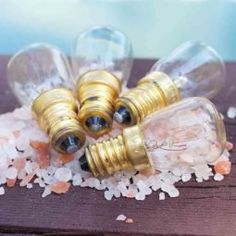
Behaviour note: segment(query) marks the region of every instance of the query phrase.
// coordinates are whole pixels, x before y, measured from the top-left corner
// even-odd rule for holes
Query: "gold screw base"
[[[107,71],[103,70],[99,70],[95,71],[91,71],[86,73],[79,79],[76,88],[76,94],[80,104],[79,120],[84,128],[88,134],[96,138],[110,131],[112,126],[113,117],[114,109],[114,102],[118,96],[120,92],[121,87],[119,79]],[[95,126],[89,125],[89,120],[96,117],[103,121],[103,125],[99,126]]]
[[[57,88],[45,92],[35,99],[32,106],[32,110],[35,117],[38,121],[40,126],[49,136],[50,142],[55,150],[61,153],[72,153],[78,150],[78,148],[83,146],[85,140],[85,136],[79,123],[77,116],[78,112],[78,108],[74,97],[71,91],[63,88]],[[68,149],[63,149],[61,145],[63,141],[70,137],[74,137],[75,139],[79,141],[79,147],[68,147]]]
[[[178,89],[174,83],[166,74],[159,72],[152,72],[139,81],[136,87],[130,90],[126,93],[117,99],[115,103],[115,108],[116,112],[120,107],[125,107],[129,112],[131,117],[131,121],[127,124],[121,124],[124,126],[131,126],[136,124],[140,122],[148,115],[156,111],[157,110],[162,108],[175,102],[180,100],[180,95]]]
[[[139,171],[147,168],[151,166],[152,164],[146,153],[142,135],[138,126],[135,126],[130,128],[126,128],[123,132],[123,134],[105,141],[96,143],[88,146],[85,151],[86,157],[90,171],[92,172],[94,176],[101,176],[110,175],[118,171],[123,170],[130,170],[134,169]]]

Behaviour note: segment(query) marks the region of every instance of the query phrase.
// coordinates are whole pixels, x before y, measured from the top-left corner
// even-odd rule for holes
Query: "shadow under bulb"
[[[123,85],[126,86],[132,66],[132,58],[131,60],[132,49],[131,45],[127,37],[121,32],[113,28],[104,26],[98,26],[96,27],[90,28],[80,33],[77,37],[75,47],[72,54],[72,68],[73,68],[77,84],[76,89],[76,95],[80,104],[79,121],[88,134],[96,138],[110,131],[112,126],[114,111],[114,102],[119,95]]]
[[[94,176],[101,176],[110,175],[121,170],[135,170],[139,171],[151,166],[157,170],[162,169],[174,162],[188,163],[191,166],[202,163],[212,164],[221,155],[225,147],[226,137],[224,124],[222,119],[215,106],[206,98],[195,97],[185,99],[181,101],[154,113],[145,118],[142,123],[124,129],[122,134],[116,137],[90,145],[86,148],[85,155],[81,157],[80,164],[83,170],[91,171]]]
[[[114,119],[123,126],[129,126],[134,125],[140,122],[149,114],[155,111],[187,97],[192,97],[196,96],[210,98],[214,97],[221,88],[223,87],[225,79],[225,66],[219,54],[212,48],[200,42],[190,41],[181,45],[165,58],[160,60],[155,63],[148,74],[138,82],[137,86],[118,98],[115,103],[116,111],[114,115]]]
[[[7,74],[9,85],[21,104],[30,107],[41,128],[49,135],[49,140],[53,148],[60,153],[74,153],[82,147],[85,141],[85,136],[80,125],[77,117],[78,115],[78,107],[75,99],[70,89],[73,83],[72,78],[72,73],[66,56],[58,49],[50,45],[40,43],[38,44],[32,44],[15,54],[10,60],[7,67]]]

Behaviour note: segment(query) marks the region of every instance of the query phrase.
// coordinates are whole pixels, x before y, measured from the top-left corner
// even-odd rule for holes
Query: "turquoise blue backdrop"
[[[27,44],[40,41],[52,43],[69,53],[72,47],[74,39],[79,31],[95,24],[106,24],[115,26],[123,31],[129,36],[133,43],[135,57],[161,57],[182,42],[192,39],[203,40],[215,47],[223,56],[225,60],[236,60],[236,1],[231,0],[20,0],[0,0],[0,54],[10,54],[15,52]]]

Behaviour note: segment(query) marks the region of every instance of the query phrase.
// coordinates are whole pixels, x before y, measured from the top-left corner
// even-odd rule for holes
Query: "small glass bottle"
[[[223,87],[225,79],[225,67],[221,57],[213,48],[201,42],[190,41],[183,44],[172,52],[171,54],[155,63],[148,74],[138,82],[137,86],[121,96],[116,102],[116,110],[114,118],[117,122],[125,126],[130,126],[140,122],[149,114],[155,111],[187,97],[202,96],[202,97],[211,98],[215,96],[219,90]]]
[[[80,33],[77,37],[75,47],[72,54],[72,62],[75,78],[77,84],[76,89],[76,94],[81,107],[79,114],[79,119],[84,129],[91,135],[96,138],[110,131],[112,125],[114,110],[114,103],[121,90],[122,86],[126,86],[132,66],[132,47],[126,35],[120,31],[111,27],[103,26],[96,26],[88,29]]]
[[[145,118],[143,122],[138,125],[124,129],[122,134],[114,138],[98,143],[90,145],[86,148],[85,156],[80,159],[81,165],[84,170],[90,170],[94,176],[99,176],[110,175],[119,170],[134,169],[139,171],[151,166],[157,169],[163,169],[176,162],[181,162],[193,165],[203,162],[211,165],[222,153],[225,147],[226,137],[224,125],[223,121],[219,113],[211,102],[205,98],[195,97],[189,98],[165,108],[152,114]]]

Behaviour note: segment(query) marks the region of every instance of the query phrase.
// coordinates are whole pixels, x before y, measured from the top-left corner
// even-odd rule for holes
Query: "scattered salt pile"
[[[108,201],[115,197],[121,197],[134,198],[137,200],[143,200],[154,191],[159,191],[159,199],[164,200],[167,194],[171,197],[178,197],[180,193],[178,189],[175,187],[175,183],[179,181],[187,182],[194,176],[199,183],[213,176],[215,181],[219,181],[223,179],[225,175],[230,173],[231,166],[228,150],[232,149],[232,144],[228,142],[227,149],[218,160],[210,166],[206,163],[199,166],[191,166],[186,163],[175,163],[168,168],[156,170],[152,169],[148,169],[139,173],[125,171],[117,173],[110,177],[99,179],[95,178],[89,173],[81,170],[78,160],[84,150],[79,151],[76,155],[64,155],[58,154],[50,148],[47,137],[41,130],[32,118],[31,113],[27,108],[22,107],[11,113],[0,115],[0,195],[5,194],[6,187],[13,187],[19,182],[20,186],[30,189],[35,185],[39,185],[43,190],[42,197],[45,197],[53,192],[59,194],[66,193],[71,186],[89,187],[99,190],[104,190],[104,196]],[[108,137],[118,135],[121,131],[115,126],[110,134],[100,138],[100,140]],[[91,143],[96,141],[89,137],[86,142]],[[127,223],[133,223],[132,219],[126,218]]]

